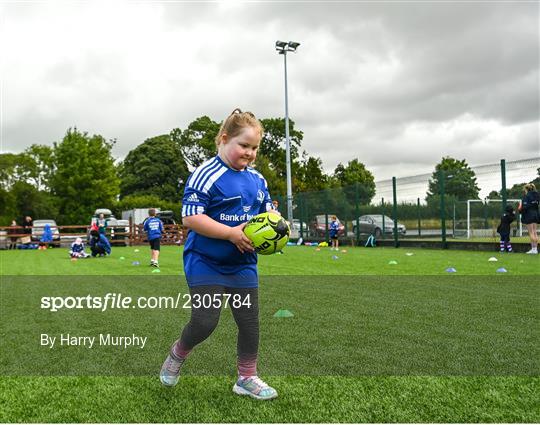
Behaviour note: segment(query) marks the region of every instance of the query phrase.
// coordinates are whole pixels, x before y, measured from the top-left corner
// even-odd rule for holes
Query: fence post
[[[356,245],[359,245],[359,191],[358,182],[356,182],[355,185],[355,212],[356,230],[355,234],[356,233],[355,237],[356,239]]]
[[[392,213],[393,217],[392,218],[394,222],[393,232],[394,236],[394,244],[395,248],[399,247],[398,233],[397,228],[397,199],[396,178],[394,177],[392,178],[393,192],[393,208]],[[383,231],[384,233],[384,229],[383,227]]]
[[[328,227],[329,225],[328,214],[326,211],[325,216],[325,239],[326,243],[329,243],[329,236]]]
[[[501,180],[502,186],[501,186],[502,208],[502,214],[504,214],[506,209],[507,201],[506,177],[506,174],[505,159],[501,159],[500,163],[501,171]]]
[[[384,197],[381,198],[382,216],[382,227],[381,238],[384,239],[385,239],[385,208]]]
[[[129,238],[129,245],[130,247],[133,246],[134,225],[133,221],[133,218],[130,214],[129,219],[129,227],[130,231]]]
[[[455,238],[455,225],[456,213],[456,209],[455,198],[453,201],[453,210],[452,227],[452,238]]]
[[[421,215],[420,202],[420,198],[417,198],[417,203],[418,221],[418,235],[420,238],[421,234]]]
[[[329,189],[326,189],[325,192],[325,200],[326,198],[325,206],[326,204],[325,211],[325,239],[326,243],[329,243],[329,228],[328,213],[326,209],[328,205],[330,205]]]
[[[484,225],[484,229],[486,229],[489,227],[488,224],[488,210],[487,212],[488,201],[485,199],[484,198],[483,205],[483,211]]]
[[[303,230],[303,198],[302,193],[298,193],[296,196],[298,200],[299,213],[300,231],[300,238],[304,239]],[[293,226],[292,222],[291,225],[292,226]]]
[[[442,247],[443,249],[447,249],[446,233],[445,212],[445,175],[443,170],[440,170],[439,173],[440,197],[440,211],[441,225]]]

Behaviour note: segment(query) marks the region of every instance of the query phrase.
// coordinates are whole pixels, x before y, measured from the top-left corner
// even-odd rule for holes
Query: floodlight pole
[[[284,42],[278,41],[276,44],[276,49],[278,53],[283,55],[284,59],[284,70],[285,92],[285,127],[286,149],[286,165],[287,199],[287,219],[291,226],[293,222],[293,204],[291,168],[290,145],[289,123],[288,102],[288,89],[287,66],[287,52],[290,51],[295,52],[299,44],[295,42]]]
[[[288,93],[287,70],[287,56],[285,50],[283,56],[284,57],[285,93],[285,125],[286,147],[286,167],[287,189],[287,218],[291,226],[293,222],[293,210],[292,203],[293,205],[292,184],[291,168],[290,147],[289,120],[288,109]]]

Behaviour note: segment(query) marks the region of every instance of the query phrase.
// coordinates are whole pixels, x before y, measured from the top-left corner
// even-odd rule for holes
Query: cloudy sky
[[[197,117],[207,115],[219,122],[236,107],[252,111],[261,118],[284,116],[284,60],[274,49],[275,40],[293,40],[302,43],[296,54],[288,54],[289,112],[304,135],[303,147],[310,155],[321,156],[326,171],[357,157],[375,174],[376,180],[430,172],[442,156],[451,155],[475,165],[540,156],[539,125],[539,18],[539,2],[405,1],[380,2],[340,1],[325,2],[303,1],[132,2],[112,1],[64,2],[0,2],[1,130],[2,152],[20,152],[33,143],[50,144],[61,139],[68,126],[118,140],[113,153],[120,158],[147,138],[168,132],[175,127],[184,128]]]

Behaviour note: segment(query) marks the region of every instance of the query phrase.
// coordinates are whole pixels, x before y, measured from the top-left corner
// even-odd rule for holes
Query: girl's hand
[[[242,254],[246,252],[254,252],[254,248],[251,240],[247,237],[243,231],[244,228],[247,224],[247,222],[241,224],[238,226],[230,228],[230,232],[228,240],[235,245]]]

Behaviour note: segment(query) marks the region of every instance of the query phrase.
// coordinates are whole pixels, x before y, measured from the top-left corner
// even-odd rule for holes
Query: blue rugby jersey
[[[337,236],[339,229],[339,223],[336,221],[332,221],[330,224],[330,237],[334,237]]]
[[[162,222],[159,218],[155,217],[150,217],[145,220],[144,225],[144,231],[147,233],[149,242],[150,241],[161,237],[162,233],[164,230]]]
[[[191,175],[186,184],[183,200],[182,215],[184,217],[200,214],[205,214],[220,223],[233,227],[249,220],[255,215],[273,209],[265,178],[257,171],[249,166],[241,172],[230,168],[217,156],[200,165]],[[257,257],[255,253],[240,253],[236,246],[229,241],[205,237],[191,230],[188,235],[184,249],[184,269],[190,286],[209,284],[208,278],[217,279],[216,284],[237,287],[257,287],[257,274],[256,269]]]
[[[71,251],[75,253],[80,253],[84,251],[84,243],[78,244],[75,242],[74,241],[71,245]]]

